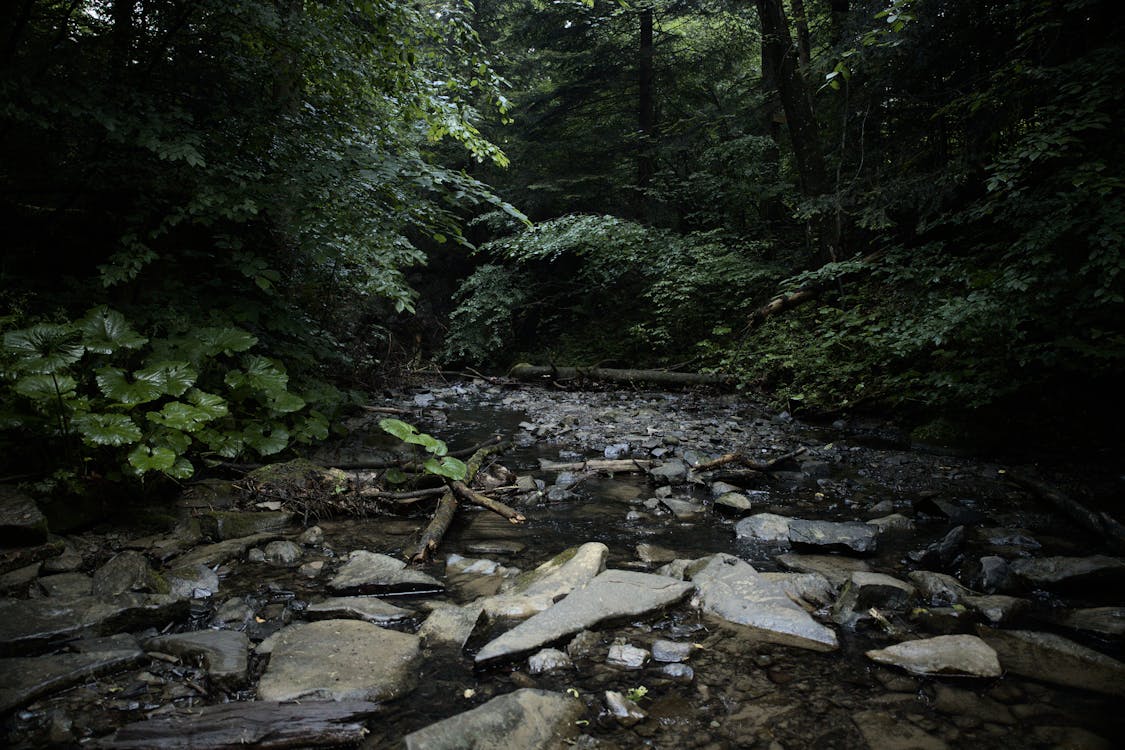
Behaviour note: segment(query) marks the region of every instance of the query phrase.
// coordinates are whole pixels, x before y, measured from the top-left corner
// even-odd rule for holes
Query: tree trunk
[[[640,137],[637,180],[639,191],[638,201],[643,213],[649,203],[643,192],[649,185],[655,170],[653,160],[653,142],[655,122],[653,25],[653,8],[650,6],[640,9],[639,79],[638,112],[638,129]]]
[[[810,64],[811,56],[811,40],[807,15],[805,8],[804,0],[791,0],[793,14],[797,37],[797,48],[800,67],[803,72],[807,72]]]
[[[762,25],[763,60],[767,60],[784,109],[802,191],[807,198],[818,199],[827,192],[828,183],[826,167],[821,148],[819,133],[804,79],[799,68],[787,20],[780,0],[755,0]],[[820,211],[816,223],[821,264],[836,259],[838,239],[835,222],[829,212]]]

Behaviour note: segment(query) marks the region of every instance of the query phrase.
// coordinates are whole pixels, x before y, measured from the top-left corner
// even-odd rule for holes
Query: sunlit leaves
[[[465,464],[457,459],[449,456],[445,456],[439,459],[435,458],[428,459],[423,463],[423,467],[427,472],[458,481],[463,480],[467,473],[467,468]]]
[[[125,415],[113,414],[83,414],[73,420],[73,425],[86,443],[93,445],[120,446],[133,444],[141,439],[143,435],[142,431],[132,419]]]
[[[122,314],[105,306],[99,306],[87,312],[86,316],[77,324],[82,336],[82,343],[88,351],[100,354],[111,354],[122,349],[136,349],[147,343],[148,339],[138,334],[130,327]]]
[[[98,388],[105,397],[126,406],[135,406],[155,400],[165,394],[161,386],[149,373],[149,377],[135,377],[131,380],[122,368],[106,367],[98,370],[95,377]]]
[[[79,360],[85,351],[77,333],[72,327],[56,324],[40,323],[29,328],[5,333],[3,341],[5,349],[17,357],[16,365],[19,370],[27,373],[48,374],[58,372]]]

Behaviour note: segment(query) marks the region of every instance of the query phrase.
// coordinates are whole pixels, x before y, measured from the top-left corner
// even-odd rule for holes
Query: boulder
[[[93,573],[92,590],[95,595],[102,597],[110,597],[125,593],[137,592],[146,593],[170,593],[170,585],[166,579],[156,573],[150,566],[147,558],[139,552],[127,550],[116,555]]]
[[[300,559],[303,553],[301,547],[297,544],[291,541],[285,540],[278,540],[267,543],[263,551],[266,563],[276,566],[287,567],[296,564]]]
[[[1125,663],[1083,646],[1055,634],[1023,630],[998,630],[981,626],[977,629],[981,636],[999,655],[1000,663],[1006,671],[1051,683],[1118,696],[1125,696]]]
[[[310,620],[333,619],[356,619],[382,626],[410,621],[415,615],[413,611],[395,606],[375,597],[354,596],[356,597],[332,597],[311,605],[305,609],[305,615]]]
[[[847,557],[828,555],[798,554],[790,553],[777,556],[776,561],[788,570],[804,573],[818,573],[824,576],[834,587],[839,588],[845,585],[850,579],[852,573],[856,571],[870,572],[870,566],[865,561]]]
[[[793,519],[771,513],[757,513],[741,520],[735,526],[735,531],[737,538],[757,542],[788,544],[790,525]]]
[[[795,547],[813,547],[821,550],[865,555],[875,553],[877,545],[877,530],[868,524],[857,522],[839,522],[792,519],[789,526],[788,541]]]
[[[826,577],[818,573],[772,572],[766,572],[760,574],[765,580],[780,586],[790,598],[800,603],[804,603],[805,607],[811,611],[830,604],[835,600],[836,596],[835,588]]]
[[[569,655],[562,651],[552,648],[543,649],[528,658],[528,670],[531,675],[540,674],[561,669],[571,669],[574,665]]]
[[[980,638],[972,635],[944,635],[931,638],[903,642],[883,649],[866,651],[866,655],[875,662],[899,667],[912,674],[923,676],[946,676],[999,677],[1002,673],[996,651]]]
[[[249,640],[245,633],[228,630],[205,630],[150,638],[144,643],[146,650],[162,652],[188,659],[199,658],[213,684],[225,690],[231,690],[244,684],[248,677],[248,662]]]
[[[327,585],[333,593],[344,595],[431,593],[444,591],[444,584],[420,570],[407,569],[405,562],[389,556],[364,550],[356,550],[350,554],[348,560]]]
[[[566,695],[548,691],[525,688],[497,697],[478,707],[443,720],[407,735],[405,742],[406,750],[465,750],[469,748],[518,748],[522,750],[550,750],[565,746],[565,741],[575,733],[575,722],[585,710],[582,703]]]
[[[870,609],[899,611],[907,608],[917,593],[913,585],[884,574],[865,572],[854,572],[832,609],[832,620],[845,627],[854,628],[857,623],[871,618]]]
[[[490,619],[525,619],[551,607],[555,601],[589,582],[605,570],[608,548],[604,543],[592,542],[566,550],[534,569],[526,572],[503,584],[501,593],[483,601],[484,611]]]
[[[909,577],[920,593],[922,598],[931,605],[958,604],[967,596],[971,596],[975,593],[963,585],[955,578],[946,574],[923,570],[917,570],[910,573]]]

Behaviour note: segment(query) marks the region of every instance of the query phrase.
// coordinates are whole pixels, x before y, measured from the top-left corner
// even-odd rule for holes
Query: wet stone
[[[690,683],[694,678],[694,670],[691,666],[681,663],[665,663],[659,671],[666,676],[677,682]]]
[[[627,644],[612,644],[609,649],[606,663],[612,666],[629,670],[634,670],[642,668],[649,658],[649,654],[646,650]]]
[[[872,526],[858,522],[838,522],[791,519],[787,538],[793,546],[814,547],[828,551],[862,554],[870,554],[876,552],[877,542],[877,532]]]
[[[667,563],[676,559],[678,555],[672,550],[649,543],[641,543],[636,545],[636,551],[638,559],[647,563]]]
[[[946,574],[922,570],[915,570],[908,575],[910,579],[918,589],[923,599],[932,605],[953,604],[960,603],[965,597],[974,595],[972,591],[963,585],[955,578]]]
[[[649,474],[657,484],[681,484],[686,480],[688,472],[688,466],[683,460],[676,458],[672,458],[649,470]]]
[[[444,585],[433,577],[420,571],[406,568],[406,563],[389,556],[364,550],[356,550],[351,553],[348,560],[327,586],[336,594],[357,594],[427,593],[444,591]]]
[[[536,675],[556,670],[573,668],[573,663],[570,657],[564,652],[557,649],[550,648],[544,649],[528,658],[528,667],[530,674]]]
[[[481,620],[482,608],[478,603],[460,606],[443,603],[431,603],[431,612],[418,630],[418,635],[426,646],[450,645],[458,649],[463,648]]]
[[[1024,599],[1003,595],[987,595],[983,596],[964,596],[964,604],[991,625],[1006,625],[1016,620],[1029,608],[1030,603]]]
[[[806,604],[808,609],[813,610],[833,603],[836,598],[836,591],[826,577],[818,573],[772,572],[760,573],[764,579],[781,587],[790,598]]]
[[[220,581],[218,575],[210,568],[204,565],[199,564],[192,566],[178,566],[164,575],[170,587],[170,594],[174,596],[187,599],[194,598],[204,598],[212,596],[218,592],[220,587]]]
[[[528,688],[524,688],[495,698],[480,706],[431,725],[408,735],[405,739],[406,750],[463,750],[468,747],[485,748],[519,748],[523,750],[548,750],[565,746],[565,741],[575,733],[576,727],[574,723],[584,712],[583,703],[564,694]]]
[[[846,627],[854,628],[857,623],[872,617],[869,613],[870,609],[900,611],[907,608],[916,595],[916,590],[914,586],[887,575],[867,572],[854,572],[845,586],[832,610],[832,620]]]
[[[661,500],[661,504],[679,520],[690,520],[700,515],[705,510],[702,506],[696,503],[675,498],[665,498]]]
[[[176,566],[192,566],[201,564],[212,568],[244,554],[252,547],[260,543],[274,539],[277,535],[273,533],[264,533],[249,536],[236,538],[198,547],[176,558],[172,564]]]
[[[730,512],[741,513],[748,512],[752,506],[751,501],[746,495],[739,492],[726,492],[714,498],[714,505],[716,509]]]
[[[141,553],[134,551],[124,551],[113,557],[93,574],[92,590],[95,595],[107,597],[129,592],[160,593],[167,593],[169,589],[167,582],[157,576],[150,566],[147,558]]]
[[[910,722],[904,722],[887,712],[878,710],[869,710],[853,714],[852,719],[862,735],[869,750],[946,750],[948,746],[944,741],[928,733]]]
[[[285,540],[269,542],[264,549],[264,558],[266,563],[276,566],[287,567],[293,565],[299,561],[303,553],[301,547],[293,542]]]
[[[200,528],[204,535],[217,541],[222,541],[264,533],[280,531],[289,525],[293,517],[289,512],[252,512],[211,510],[199,514]]]
[[[851,574],[856,571],[870,572],[870,566],[865,561],[846,557],[822,555],[800,554],[783,554],[776,558],[777,562],[789,570],[805,573],[818,573],[824,576],[833,586],[840,588],[850,580]]]
[[[324,531],[320,526],[315,525],[305,530],[298,538],[298,543],[307,547],[317,547],[323,544],[324,536]]]
[[[980,638],[970,635],[944,635],[926,639],[907,641],[882,649],[867,651],[866,655],[875,662],[899,667],[912,674],[923,676],[952,676],[997,677],[1001,675],[1001,667],[995,651]]]
[[[656,662],[671,663],[676,663],[685,661],[689,659],[694,649],[693,643],[678,642],[666,640],[656,640],[652,646],[652,657]]]
[[[935,694],[933,703],[934,709],[942,713],[954,716],[970,716],[981,721],[1004,725],[1011,725],[1016,723],[1011,711],[1004,705],[984,695],[937,682],[934,686]]]
[[[355,597],[334,597],[309,605],[304,611],[306,617],[311,620],[328,619],[356,619],[382,626],[408,621],[415,616],[413,611],[395,606],[375,597],[353,596]]]
[[[601,542],[592,542],[566,550],[532,570],[526,572],[503,584],[500,594],[483,600],[484,612],[491,618],[524,619],[547,609],[557,600],[591,581],[604,570],[609,548]]]
[[[511,555],[518,554],[526,549],[526,544],[522,542],[507,540],[484,540],[466,544],[465,550],[471,554],[486,555]]]
[[[647,715],[636,703],[617,691],[606,691],[605,696],[606,706],[612,716],[625,726],[631,726],[645,719]]]
[[[1074,585],[1096,584],[1117,585],[1125,580],[1125,559],[1098,555],[1085,557],[1057,557],[1027,558],[1013,561],[1009,566],[1012,573],[1034,586],[1048,588],[1061,588]]]
[[[895,513],[872,519],[866,522],[877,529],[878,533],[909,532],[915,530],[915,524],[911,519],[901,514]]]
[[[0,659],[0,672],[3,676],[3,681],[0,685],[0,715],[28,703],[37,698],[60,691],[95,677],[131,668],[141,663],[145,654],[139,649],[131,649],[59,654],[47,656]]]
[[[788,544],[790,524],[792,519],[772,513],[759,513],[740,520],[735,527],[735,531],[738,538],[761,542]]]
[[[1125,663],[1054,634],[1027,630],[1002,630],[980,627],[981,636],[999,654],[1000,662],[1006,671],[1054,684],[1063,685],[1118,696],[1125,696]]]
[[[248,674],[248,662],[249,640],[245,633],[228,630],[206,630],[158,637],[147,640],[144,645],[147,650],[171,654],[189,659],[200,658],[207,673],[214,684],[222,689],[233,689],[246,682]]]
[[[9,486],[0,486],[0,547],[32,546],[46,542],[48,531],[47,520],[31,497]]]
[[[1013,577],[1008,563],[1004,558],[997,556],[983,556],[979,560],[976,572],[972,579],[977,588],[986,593],[997,593],[1011,590],[1013,586]]]
[[[384,629],[369,623],[355,620],[326,620],[289,626],[274,636],[269,664],[258,686],[258,699],[279,701],[300,700],[343,700],[352,699],[383,701],[400,697],[414,688],[421,644],[417,636]]]
[[[48,596],[55,597],[73,597],[90,595],[92,591],[92,577],[81,573],[73,572],[46,576],[39,579],[39,585]]]
[[[920,550],[909,553],[908,557],[922,568],[931,569],[951,569],[960,561],[965,540],[965,528],[960,525],[951,530],[941,539]]]
[[[1069,610],[1052,614],[1048,619],[1054,623],[1070,629],[1100,634],[1100,635],[1118,637],[1125,635],[1125,607],[1116,606],[1112,607],[1100,607]]]

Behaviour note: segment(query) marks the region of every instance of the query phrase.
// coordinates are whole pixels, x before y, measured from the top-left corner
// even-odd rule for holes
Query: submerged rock
[[[584,707],[579,701],[566,695],[548,691],[526,688],[494,698],[481,706],[454,716],[407,735],[405,742],[407,750],[465,750],[469,748],[518,748],[522,750],[550,750],[564,746],[565,741],[575,733],[575,721],[583,714]]]
[[[652,646],[652,657],[655,661],[667,663],[676,663],[685,661],[689,658],[695,647],[692,643],[670,641],[666,640],[656,640]]]
[[[574,665],[569,655],[562,651],[552,648],[543,649],[527,659],[529,673],[534,675],[561,669],[571,669]]]
[[[972,635],[944,635],[931,638],[904,642],[882,649],[867,651],[866,655],[875,662],[899,667],[912,674],[923,676],[950,676],[999,677],[1002,672],[996,651],[980,638]]]
[[[923,570],[916,570],[909,573],[909,578],[917,587],[923,597],[930,605],[959,604],[966,596],[972,596],[974,592],[963,585],[954,577],[946,574]]]
[[[420,655],[420,640],[417,636],[386,629],[358,620],[326,620],[289,626],[275,635],[270,650],[270,662],[258,685],[258,699],[277,701],[304,700],[358,700],[383,701],[400,697],[413,689],[417,678],[417,665]]]
[[[477,626],[482,616],[482,606],[478,603],[460,606],[444,603],[432,603],[430,614],[420,627],[417,633],[427,647],[449,645],[459,649],[463,648]]]
[[[395,606],[375,597],[354,596],[356,597],[332,597],[311,605],[305,609],[305,614],[310,620],[325,619],[356,619],[382,626],[406,621],[416,616],[413,611]]]
[[[301,547],[295,543],[287,540],[279,540],[268,543],[265,547],[264,552],[265,562],[273,565],[286,567],[296,564],[300,559],[303,553]]]
[[[607,664],[629,670],[634,670],[642,668],[649,658],[649,654],[646,650],[627,644],[618,643],[610,646],[606,662]]]
[[[1053,614],[1048,619],[1054,623],[1070,629],[1096,633],[1108,636],[1120,636],[1125,635],[1125,607],[1101,607],[1069,610]]]
[[[1055,684],[1084,689],[1117,696],[1125,696],[1125,663],[1056,635],[1042,632],[1022,630],[997,630],[981,626],[978,630],[982,637],[997,653],[1004,669],[1013,673]]]
[[[420,571],[406,568],[406,563],[383,554],[370,552],[365,550],[356,550],[351,553],[348,560],[328,585],[330,590],[338,594],[365,594],[420,593],[439,592],[444,590],[444,585],[436,579]]]
[[[631,726],[647,718],[647,714],[632,700],[617,691],[605,691],[606,706],[610,713],[622,724],[626,726]]]
[[[993,595],[964,597],[964,604],[979,615],[991,625],[998,625],[1007,624],[1017,619],[1029,606],[1029,602],[1024,599],[1003,595]]]
[[[813,620],[809,614],[790,599],[782,587],[763,578],[751,565],[731,555],[717,554],[689,576],[698,589],[698,603],[703,610],[731,623],[748,628],[762,640],[821,651],[834,650],[838,646],[835,634],[831,629]]]
[[[692,585],[662,576],[623,570],[605,570],[584,587],[575,591],[554,606],[523,622],[484,646],[474,659],[478,665],[518,656],[609,620],[640,615],[661,609],[682,599],[692,590]]]
[[[948,746],[944,741],[931,735],[908,721],[902,721],[884,710],[870,710],[856,713],[851,717],[863,737],[869,750],[946,750]]]

